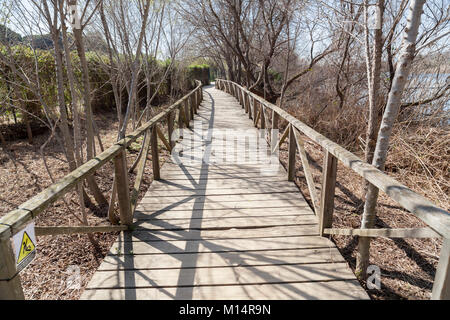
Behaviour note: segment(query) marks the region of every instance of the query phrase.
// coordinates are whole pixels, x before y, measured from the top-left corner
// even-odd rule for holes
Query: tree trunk
[[[376,29],[374,33],[373,58],[371,77],[368,81],[370,82],[369,87],[369,115],[368,126],[366,136],[365,158],[366,162],[371,163],[373,159],[373,155],[375,148],[379,121],[378,118],[379,96],[381,76],[381,63],[383,43],[382,34],[383,36],[382,27]],[[384,4],[384,0],[378,0],[377,6],[380,14],[380,26],[383,26]]]
[[[415,46],[422,13],[425,0],[411,0],[410,11],[402,45],[402,51],[397,66],[391,90],[390,91],[386,107],[380,127],[372,163],[377,168],[383,172],[388,151],[390,137],[393,129],[394,123],[397,117],[403,92],[407,81],[411,66],[415,53]],[[374,185],[369,184],[365,200],[364,211],[361,226],[361,228],[369,228],[374,225],[376,214],[376,205],[379,191]],[[357,260],[359,261],[357,273],[365,279],[367,267],[369,263],[369,259],[370,239],[359,242],[359,248]]]
[[[71,94],[72,102],[73,131],[74,133],[74,154],[77,167],[83,164],[83,160],[81,152],[82,145],[81,126],[79,113],[80,99],[79,95],[75,87],[75,76],[74,74],[67,34],[67,28],[65,23],[64,10],[64,0],[59,0],[59,8],[61,24],[63,44],[63,47],[66,59],[67,77],[69,84]],[[92,204],[90,197],[88,196],[81,183],[78,185],[78,193],[83,216],[85,213],[85,206],[91,206]]]
[[[80,59],[83,81],[85,113],[86,117],[87,137],[87,148],[86,152],[88,161],[92,159],[94,155],[94,137],[95,135],[93,125],[93,118],[90,95],[91,94],[88,68],[86,58],[84,45],[82,35],[82,29],[75,24],[74,23],[73,32],[78,55]],[[87,181],[90,189],[95,199],[99,205],[107,205],[108,203],[98,186],[95,180],[94,176],[88,176]],[[77,0],[68,0],[69,5],[77,6]]]
[[[383,45],[382,38],[382,32],[384,9],[384,0],[379,0],[377,5],[380,15],[380,28],[376,29],[374,33],[374,40],[372,60],[372,66],[368,62],[367,69],[372,68],[371,73],[368,73],[369,105],[368,124],[366,135],[365,156],[365,160],[368,164],[372,162],[376,143],[379,119],[378,107],[379,103],[378,99],[379,95],[380,84],[382,49]],[[357,273],[365,277],[367,268],[369,253],[368,251],[370,238],[366,237],[361,237],[359,240],[359,253],[357,256],[357,262],[356,267]],[[364,219],[368,216],[364,213],[361,228],[373,228],[375,223],[374,219]],[[364,195],[368,187],[369,183],[364,180]],[[367,51],[367,61],[369,61],[370,57],[369,53]]]
[[[59,40],[59,34],[58,30],[54,24],[51,28],[51,34],[54,46],[55,63],[57,82],[57,95],[60,114],[60,118],[59,127],[62,133],[64,142],[65,150],[67,158],[69,165],[70,171],[74,171],[77,167],[74,155],[74,146],[71,134],[69,129],[68,122],[67,110],[65,102],[64,89],[63,64],[62,55],[62,51],[60,47]]]
[[[140,33],[137,47],[136,51],[136,55],[132,65],[132,71],[130,87],[129,92],[129,98],[126,112],[122,126],[119,132],[119,138],[121,139],[125,137],[126,130],[134,102],[136,98],[136,90],[140,66],[139,61],[140,63],[141,52],[143,43],[143,39],[147,23],[149,13],[150,5],[150,0],[146,0],[144,10],[142,18],[143,19]]]
[[[113,47],[111,35],[109,29],[104,11],[103,0],[100,4],[99,10],[100,16],[106,39],[108,47],[108,55],[110,62],[109,68],[110,76],[110,81],[112,88],[115,102],[116,106],[116,110],[119,123],[119,129],[123,123],[122,114],[122,101],[121,96],[118,92],[121,90],[118,78],[118,73],[114,64],[113,50],[112,45]]]

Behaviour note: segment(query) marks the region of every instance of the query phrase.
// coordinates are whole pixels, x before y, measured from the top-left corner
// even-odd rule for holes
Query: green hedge
[[[29,46],[17,45],[12,47],[13,58],[24,71],[33,83],[40,83],[42,97],[47,105],[57,114],[57,88],[53,50],[32,50]],[[89,75],[92,93],[92,106],[94,111],[106,110],[115,108],[115,102],[110,81],[108,66],[110,62],[107,56],[88,51],[86,55],[89,71]],[[152,104],[156,105],[165,102],[170,95],[180,96],[192,88],[194,79],[198,79],[209,83],[208,65],[194,66],[188,68],[174,65],[167,79],[161,86]],[[26,110],[42,117],[42,106],[36,97],[23,81],[13,75],[8,66],[0,64],[0,96],[7,97],[9,93],[16,100],[16,96],[8,80],[18,82],[22,91],[18,95],[26,98]],[[170,60],[162,61],[153,59],[149,62],[156,68],[156,73],[150,81],[156,83],[161,79],[170,64]],[[146,89],[145,74],[141,71],[138,92],[139,102],[143,107],[146,103]],[[79,58],[75,50],[71,54],[74,67],[74,72],[79,82],[83,84]],[[68,82],[65,80],[65,87],[66,103],[70,103],[71,96]],[[125,107],[128,98],[125,88],[122,95]],[[8,55],[6,47],[0,47],[3,54]],[[37,58],[38,77],[36,74],[35,54]],[[152,85],[151,91],[156,90],[156,84]],[[0,99],[0,107],[5,109],[6,105],[2,105]]]
[[[45,103],[52,109],[51,112],[56,112],[57,100],[57,84],[53,51],[49,50],[34,50],[27,46],[18,45],[11,48],[16,65],[20,67],[31,81],[36,85],[39,81],[40,92]],[[99,107],[95,101],[101,100],[104,107],[112,107],[111,102],[113,98],[111,87],[108,83],[109,79],[109,74],[102,63],[109,63],[108,57],[101,57],[92,53],[87,53],[87,58],[91,87],[93,94],[93,107]],[[12,93],[12,86],[8,84],[8,80],[17,82],[21,89],[21,93],[13,92],[14,100],[17,96],[25,97],[29,100],[26,104],[27,110],[37,115],[41,114],[42,105],[27,84],[18,77],[14,75],[9,66],[0,64],[0,95],[5,96],[8,92]],[[78,81],[82,84],[82,77],[79,59],[76,52],[71,52],[74,67],[74,71]],[[65,78],[65,90],[66,102],[70,104],[70,91],[68,82]],[[0,48],[3,54],[7,53],[5,48]],[[36,72],[37,67],[38,75]]]
[[[209,85],[210,83],[210,66],[206,64],[193,64],[188,67],[190,77],[191,77],[196,80],[200,80],[201,81],[203,85]]]

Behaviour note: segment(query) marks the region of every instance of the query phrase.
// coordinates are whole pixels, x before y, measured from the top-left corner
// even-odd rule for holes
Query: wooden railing
[[[347,235],[363,237],[414,238],[443,237],[443,244],[433,286],[432,299],[450,299],[450,214],[444,210],[376,168],[327,138],[275,105],[268,102],[239,85],[231,81],[218,79],[215,84],[216,88],[224,91],[236,97],[256,127],[263,129],[278,129],[278,122],[281,117],[289,123],[278,141],[278,135],[270,134],[270,144],[276,148],[289,138],[288,160],[287,162],[288,180],[292,181],[295,176],[296,151],[299,153],[314,211],[319,219],[319,232],[321,236],[328,235]],[[385,193],[403,207],[426,223],[429,227],[425,228],[391,229],[336,229],[332,227],[337,166],[338,160],[369,182]],[[301,133],[323,148],[324,154],[321,195],[319,196],[314,184]],[[268,120],[271,116],[271,127]]]
[[[196,88],[165,110],[154,117],[137,129],[94,158],[88,161],[17,208],[0,218],[0,299],[20,299],[24,298],[19,276],[16,270],[15,258],[10,238],[21,230],[37,216],[53,203],[64,196],[68,192],[111,160],[113,159],[116,182],[113,188],[118,200],[120,219],[120,225],[90,226],[75,226],[35,227],[36,236],[45,235],[104,232],[121,231],[127,229],[133,222],[133,216],[148,154],[151,150],[152,156],[153,175],[155,180],[160,180],[160,174],[158,136],[169,151],[173,148],[172,134],[176,121],[179,128],[189,127],[189,122],[197,112],[203,98],[202,85],[200,81],[196,81]],[[137,174],[132,192],[130,194],[126,155],[127,148],[142,135],[145,135],[142,146],[141,157],[137,166]],[[159,129],[158,124],[167,119],[168,131],[168,139],[164,136],[163,132]]]

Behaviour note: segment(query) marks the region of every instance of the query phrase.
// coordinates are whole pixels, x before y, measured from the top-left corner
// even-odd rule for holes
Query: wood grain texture
[[[337,160],[330,152],[326,152],[324,156],[324,162],[323,166],[324,170],[322,180],[322,187],[321,202],[319,214],[319,219],[320,223],[319,232],[320,235],[324,235],[324,228],[331,228],[332,224],[334,208],[334,200],[336,183],[337,165]]]
[[[360,283],[356,280],[348,281],[313,282],[282,284],[263,284],[239,286],[213,286],[191,287],[146,288],[144,289],[95,289],[84,292],[83,299],[117,300],[132,299],[150,299],[154,300],[161,299],[165,300],[172,299],[188,300],[186,299],[201,300],[272,300],[276,299],[285,300],[314,300],[323,299],[324,296],[331,300],[367,299],[365,293],[360,291]]]
[[[20,275],[16,273],[16,266],[15,255],[12,246],[11,241],[8,240],[4,241],[0,241],[0,300],[24,300],[24,295],[20,280]]]
[[[114,232],[127,230],[129,228],[126,226],[104,225],[106,226],[39,226],[35,227],[35,232],[36,236],[60,235],[63,234],[78,234],[95,233]]]
[[[440,256],[435,279],[433,286],[432,295],[431,300],[450,300],[450,239],[444,239],[442,248],[441,249],[441,254]]]
[[[297,149],[299,152],[303,170],[307,183],[308,188],[310,195],[314,207],[314,211],[317,215],[319,211],[319,197],[317,193],[309,163],[303,141],[297,129],[294,129],[295,138],[297,145]]]
[[[157,128],[158,127],[154,126],[151,131],[151,142],[150,140],[151,147],[152,159],[153,177],[155,180],[159,180],[161,176],[160,175],[159,151],[157,133]]]
[[[340,229],[324,228],[324,234],[331,235],[343,235],[365,237],[376,237],[399,238],[438,238],[441,236],[430,228],[414,228],[392,229],[388,229],[384,228],[380,229]]]
[[[333,155],[345,165],[385,193],[404,208],[418,217],[430,226],[434,230],[445,238],[450,238],[450,213],[443,209],[438,207],[426,198],[418,194],[368,163],[367,163],[346,149],[330,140],[307,125],[277,106],[266,101],[262,98],[242,87],[255,103],[260,103],[274,111],[283,119],[287,121],[303,134]],[[223,80],[218,80],[227,84],[231,81]]]
[[[117,190],[117,196],[119,207],[120,216],[120,220],[121,224],[126,225],[130,225],[133,219],[132,215],[131,206],[131,201],[130,196],[128,174],[125,150],[117,155],[114,159],[114,171],[115,175]]]
[[[154,117],[134,131],[128,134],[125,138],[120,140],[93,159],[85,163],[26,202],[21,204],[18,208],[12,211],[0,218],[0,239],[6,239],[17,233],[30,221],[69,191],[80,182],[97,171],[101,167],[111,160],[128,147],[155,124],[161,121],[172,111],[178,109],[183,102],[196,92],[201,87],[201,83],[196,81],[197,87],[165,110]]]
[[[199,160],[185,164],[168,161],[161,169],[161,180],[153,182],[137,208],[132,231],[122,232],[83,293],[83,299],[368,299],[367,295],[335,246],[329,239],[319,236],[318,219],[293,182],[286,181],[287,172],[281,166],[276,170],[269,170],[265,163],[209,163]],[[240,101],[244,108],[232,97],[212,87],[205,89],[209,93],[194,119],[213,129],[246,129],[255,130],[253,120],[246,117],[246,111],[251,112],[250,100],[235,86],[221,86],[231,91]],[[193,145],[185,139],[173,149],[195,157],[208,151],[208,143]],[[263,107],[256,118],[261,118]],[[295,139],[291,139],[292,145],[296,146]]]

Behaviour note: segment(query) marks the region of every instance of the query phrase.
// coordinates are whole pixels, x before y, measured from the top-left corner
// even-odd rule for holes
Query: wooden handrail
[[[128,230],[128,226],[124,225],[102,225],[98,226],[44,226],[46,227],[36,226],[35,231],[36,236],[44,236],[59,235],[66,234],[64,235],[77,234],[97,233],[112,232],[123,231]]]
[[[338,144],[330,140],[307,125],[277,106],[267,101],[232,81],[219,79],[215,81],[220,87],[220,82],[231,83],[251,97],[255,100],[277,113],[279,117],[283,118],[302,133],[329,152],[349,168],[384,192],[404,208],[418,217],[422,220],[430,227],[442,236],[446,238],[450,238],[450,213],[443,209],[438,207],[430,201],[410,189],[370,164],[366,163],[358,157]]]
[[[328,139],[305,124],[275,105],[268,102],[239,85],[228,80],[217,79],[216,87],[232,94],[241,101],[252,100],[254,108],[253,114],[256,114],[256,104],[260,105],[259,111],[254,122],[257,127],[257,121],[264,106],[272,110],[272,116],[277,124],[279,116],[283,118],[289,123],[286,132],[290,132],[289,148],[288,179],[292,181],[295,158],[293,154],[295,148],[290,146],[296,143],[305,172],[306,180],[310,191],[314,209],[319,218],[319,232],[321,236],[334,234],[364,237],[398,237],[402,238],[409,237],[444,237],[441,251],[432,290],[432,299],[450,299],[450,214],[443,209],[438,207],[422,196],[416,193],[370,164],[366,163],[352,153]],[[336,180],[337,160],[342,161],[344,165],[348,167],[369,182],[384,192],[404,208],[418,217],[431,228],[409,229],[332,229],[333,204]],[[312,178],[308,172],[309,166],[306,155],[299,140],[296,130],[302,133],[324,149],[324,166],[322,176],[322,192],[319,206],[316,205],[314,200],[315,188]],[[284,136],[278,141],[278,145],[282,143]],[[251,107],[247,111],[250,117]],[[296,139],[291,139],[293,132]],[[242,100],[241,95],[247,96]],[[274,141],[270,140],[273,146]]]
[[[93,174],[101,167],[110,160],[116,157],[148,130],[158,123],[166,118],[168,114],[180,107],[193,95],[197,95],[202,86],[201,82],[196,80],[197,87],[165,110],[154,117],[137,129],[94,158],[88,161],[55,183],[45,189],[38,194],[22,204],[16,209],[11,211],[0,219],[0,241],[8,238],[20,231],[26,224],[57,200],[59,199],[80,181]]]

